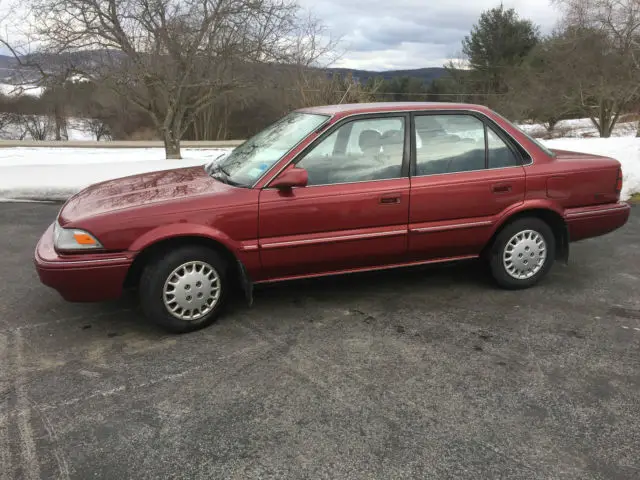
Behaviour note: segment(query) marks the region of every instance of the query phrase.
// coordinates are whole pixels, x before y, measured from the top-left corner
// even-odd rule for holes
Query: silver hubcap
[[[220,299],[221,287],[220,278],[216,270],[210,265],[204,262],[192,261],[183,264],[178,267],[168,276],[163,289],[163,298],[165,306],[170,313],[175,317],[182,320],[191,321],[200,319],[212,310]]]
[[[528,279],[535,275],[544,265],[547,255],[547,248],[546,243],[542,235],[533,230],[525,230],[516,234],[510,239],[505,248],[503,254],[503,263],[505,268],[509,275],[516,279]]]

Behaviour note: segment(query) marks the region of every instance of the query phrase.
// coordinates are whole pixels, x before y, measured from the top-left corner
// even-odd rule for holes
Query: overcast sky
[[[461,42],[479,18],[482,11],[498,6],[501,0],[297,0],[303,7],[310,10],[322,21],[332,34],[342,38],[341,50],[346,52],[333,66],[374,70],[404,69],[442,66],[447,60],[460,55]],[[549,32],[558,20],[559,14],[548,0],[502,0],[506,8],[514,7],[522,18],[527,18],[540,26],[543,32]],[[0,12],[4,11],[13,0],[0,1]],[[7,24],[2,27],[10,30],[20,26]],[[0,54],[9,54],[6,50],[0,47]],[[12,32],[12,38],[17,36]]]
[[[463,38],[477,21],[482,11],[499,5],[501,0],[299,0],[304,7],[309,8],[320,18],[333,34],[343,38],[343,47],[347,52],[334,66],[363,69],[382,70],[442,66],[448,59],[459,55]],[[505,8],[514,7],[521,17],[530,19],[540,26],[543,32],[549,32],[558,20],[558,12],[550,5],[549,0],[503,0]]]

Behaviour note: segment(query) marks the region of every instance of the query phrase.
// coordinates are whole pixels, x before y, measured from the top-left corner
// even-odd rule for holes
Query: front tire
[[[139,292],[142,309],[146,317],[169,331],[176,333],[184,333],[199,330],[212,324],[219,316],[226,302],[229,288],[227,262],[216,251],[202,246],[187,245],[154,257],[145,268],[142,274],[139,287]]]
[[[534,286],[548,274],[555,260],[556,246],[556,241],[552,230],[547,223],[537,218],[531,217],[519,219],[508,225],[497,235],[492,247],[489,262],[492,275],[500,287],[508,289],[522,289]]]

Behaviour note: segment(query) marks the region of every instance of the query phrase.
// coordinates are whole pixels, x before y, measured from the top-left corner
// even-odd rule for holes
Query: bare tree
[[[607,37],[611,47],[616,50],[616,55],[627,58],[627,76],[631,75],[636,77],[636,82],[640,82],[640,0],[552,0],[555,4],[560,6],[564,12],[564,27],[594,30]],[[638,121],[637,136],[640,136],[640,123]]]
[[[16,124],[19,119],[17,115],[11,112],[0,112],[0,133],[6,133],[7,129],[11,126]]]
[[[110,128],[107,122],[101,119],[93,118],[87,120],[86,123],[88,130],[90,131],[97,141],[99,141],[104,138],[107,139],[111,138],[111,133]]]
[[[28,0],[34,39],[40,45],[42,54],[63,56],[72,64],[74,73],[91,79],[117,93],[147,112],[164,141],[167,158],[180,158],[180,139],[195,117],[225,93],[247,87],[253,64],[270,63],[313,62],[316,55],[308,55],[309,51],[319,52],[324,37],[317,35],[317,24],[301,18],[298,5],[290,0]]]
[[[47,116],[31,115],[24,115],[21,118],[24,133],[21,137],[22,140],[26,134],[30,135],[33,140],[46,140],[48,139],[52,129],[51,119]]]
[[[565,56],[572,55],[572,50],[564,48],[565,44],[560,36],[553,36],[546,39],[536,46],[525,60],[522,65],[509,71],[507,77],[508,94],[503,99],[504,103],[508,105],[509,117],[520,120],[531,120],[541,123],[550,135],[554,130],[559,121],[569,116],[584,112],[579,95],[573,95],[574,87],[566,74],[565,61]]]
[[[589,117],[598,130],[601,137],[609,137],[620,116],[638,94],[640,87],[638,80],[638,71],[633,67],[631,57],[618,50],[604,32],[587,28],[577,28],[568,30],[557,43],[555,61],[557,76],[557,88],[561,88],[569,102],[579,106]]]

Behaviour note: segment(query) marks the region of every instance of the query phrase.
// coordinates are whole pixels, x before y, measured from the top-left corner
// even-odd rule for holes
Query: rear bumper
[[[34,261],[36,270],[42,283],[58,291],[65,300],[76,302],[92,302],[109,300],[117,298],[122,294],[124,281],[133,259],[129,254],[123,253],[116,254],[110,253],[71,255],[62,257],[55,250],[53,246],[53,224],[45,232],[36,246]]]
[[[627,202],[619,202],[618,203],[570,209],[565,210],[564,217],[569,229],[570,241],[575,241],[600,236],[611,232],[625,225],[629,219],[631,207]]]

